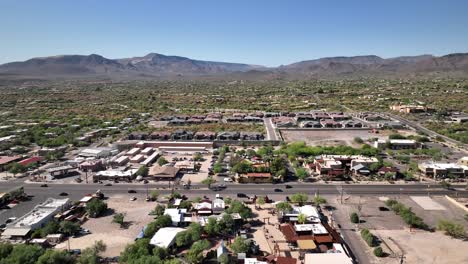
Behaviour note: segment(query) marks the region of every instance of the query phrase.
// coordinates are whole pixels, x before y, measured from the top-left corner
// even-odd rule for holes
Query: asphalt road
[[[174,189],[187,194],[209,194],[218,192],[228,194],[234,194],[241,193],[263,195],[267,194],[288,195],[300,192],[311,194],[319,193],[325,195],[339,195],[342,187],[345,192],[350,195],[447,195],[445,194],[457,195],[461,197],[468,197],[468,190],[464,190],[464,185],[460,185],[454,189],[450,190],[444,189],[438,184],[422,184],[418,183],[398,184],[325,184],[303,183],[290,183],[291,188],[286,188],[284,184],[228,184],[226,189],[219,191],[213,191],[208,189],[206,185],[196,184],[187,190],[180,186],[175,186]],[[102,184],[55,184],[49,183],[47,187],[40,187],[40,184],[30,183],[8,182],[2,182],[0,188],[0,192],[18,186],[23,185],[26,193],[33,195],[40,194],[46,194],[53,195],[64,192],[80,195],[84,195],[94,192],[100,188],[103,192],[113,194],[126,193],[130,190],[134,190],[140,193],[156,189],[162,194],[168,193],[172,191],[172,183],[170,188],[168,184],[128,184],[124,183],[112,184],[112,186],[106,186]]]
[[[467,147],[466,144],[435,132],[426,128],[415,122],[406,119],[396,115],[389,113],[384,113],[388,116],[399,121],[404,124],[412,128],[425,133],[426,134],[433,137],[439,137],[443,138],[446,142],[453,144],[455,148],[455,146],[461,146],[465,151]]]
[[[265,127],[267,131],[267,140],[279,140],[274,126],[272,122],[271,118],[264,118],[264,121]]]

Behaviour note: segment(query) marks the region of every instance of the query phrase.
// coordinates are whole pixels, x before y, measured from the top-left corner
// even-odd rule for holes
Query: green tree
[[[49,221],[41,230],[41,237],[45,237],[50,234],[54,234],[58,232],[60,227],[58,222],[56,221]]]
[[[257,198],[256,202],[258,205],[260,209],[261,207],[261,206],[265,204],[265,198],[262,196],[261,196]]]
[[[69,221],[61,221],[59,227],[60,232],[61,232],[66,235],[69,236],[76,234],[80,229],[80,225],[77,223],[76,223]]]
[[[236,237],[234,241],[230,246],[231,250],[236,254],[241,253],[246,253],[249,251],[250,245],[249,241],[243,238],[238,236],[239,237]]]
[[[24,173],[26,171],[26,167],[20,164],[15,162],[10,165],[9,164],[8,171],[14,175],[18,174],[19,173]]]
[[[148,224],[146,229],[145,230],[144,234],[145,238],[149,238],[153,237],[156,232],[161,228],[163,227],[167,227],[172,225],[172,220],[170,216],[168,215],[164,215],[160,216],[154,221]]]
[[[153,255],[159,258],[160,259],[165,259],[170,255],[168,251],[168,249],[156,246],[157,247],[154,247],[152,251]]]
[[[14,246],[7,258],[0,260],[0,264],[35,264],[39,257],[43,255],[44,251],[45,250],[36,245],[19,244]]]
[[[243,203],[237,200],[233,200],[230,205],[225,211],[225,212],[229,214],[239,213],[240,216],[244,219],[251,218],[252,216],[252,210]]]
[[[124,220],[125,216],[123,213],[116,213],[118,214],[114,214],[112,222],[115,223],[120,224],[118,225],[122,228],[124,226],[125,222]]]
[[[120,255],[119,262],[124,263],[131,263],[132,260],[136,260],[144,256],[149,256],[150,254],[150,239],[146,238],[144,238],[136,241],[135,243],[127,245]]]
[[[297,219],[298,223],[303,224],[305,224],[307,220],[307,219],[306,215],[301,213],[301,214],[298,215]]]
[[[231,171],[235,173],[241,174],[245,174],[253,171],[252,165],[248,162],[246,161],[242,161],[232,167]]]
[[[0,243],[0,260],[3,259],[7,258],[9,256],[13,249],[13,245],[9,243]]]
[[[138,176],[147,177],[148,175],[148,171],[149,173],[148,167],[147,167],[143,165],[144,166],[142,166],[137,170],[136,175]]]
[[[293,208],[292,207],[288,202],[281,202],[276,205],[276,210],[283,213],[292,211]]]
[[[359,144],[363,144],[364,143],[363,139],[359,137],[355,137],[354,140],[355,143]]]
[[[86,204],[86,211],[89,215],[89,216],[94,218],[99,216],[107,210],[107,204],[101,200],[97,199],[92,199],[91,201]]]
[[[210,176],[208,177],[201,181],[203,182],[200,183],[207,185],[208,188],[210,188],[212,184],[216,182],[217,181]]]
[[[77,261],[78,264],[96,264],[100,263],[99,260],[99,255],[100,253],[105,251],[107,247],[103,241],[99,240],[94,242],[93,246],[90,247],[83,250]]]
[[[465,238],[466,236],[465,230],[463,225],[447,220],[440,220],[437,225],[437,229],[445,232],[446,234],[455,238]]]
[[[205,226],[204,225],[204,230],[209,236],[213,236],[217,235],[217,231],[216,233],[217,227],[216,228],[217,222],[217,220],[215,218],[211,217],[209,217],[207,222]]]
[[[154,190],[150,192],[150,199],[153,201],[157,201],[157,200],[159,196],[159,192],[155,190]]]
[[[158,216],[162,216],[163,215],[165,210],[165,206],[164,206],[160,204],[158,204],[153,210],[152,212],[151,210],[151,214]]]
[[[384,255],[383,249],[379,246],[375,248],[374,248],[373,252],[376,257],[383,257]]]
[[[37,259],[39,260],[35,263],[37,264],[74,264],[75,262],[74,258],[67,252],[63,250],[57,250],[47,249],[44,254]]]
[[[326,204],[327,202],[327,200],[321,196],[319,195],[315,195],[313,199],[313,201],[316,206],[320,206],[322,204]]]
[[[300,167],[295,170],[295,173],[298,179],[302,181],[308,177],[309,175],[308,173],[304,168]]]
[[[297,203],[301,206],[308,201],[308,196],[304,193],[296,193],[291,196],[291,201],[295,203]]]
[[[203,161],[204,159],[202,154],[198,152],[193,155],[193,160],[196,161]]]
[[[350,220],[351,222],[356,224],[360,222],[360,220],[358,214],[355,212],[353,212],[350,216]]]
[[[202,263],[203,259],[204,259],[203,252],[205,250],[209,248],[210,247],[210,243],[206,240],[202,240],[194,243],[188,251],[186,255],[187,260],[191,263],[195,264]]]
[[[223,170],[223,168],[221,164],[217,162],[217,163],[214,164],[213,168],[213,172],[216,173],[221,173]]]
[[[228,255],[227,254],[223,254],[218,258],[218,262],[221,264],[228,264],[232,263]]]
[[[164,157],[160,157],[157,161],[158,165],[161,166],[165,165],[165,164],[169,163]]]

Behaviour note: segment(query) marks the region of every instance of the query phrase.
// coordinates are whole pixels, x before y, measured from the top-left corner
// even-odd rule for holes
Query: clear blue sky
[[[0,0],[0,63],[59,54],[99,54],[109,58],[119,58],[133,56],[142,56],[150,52],[184,56],[197,59],[251,63],[272,66],[328,56],[347,56],[373,54],[385,57],[426,54],[440,55],[457,52],[468,52],[468,0],[462,0],[349,0],[305,1],[283,0],[186,0],[148,1],[86,0],[69,1],[61,0]]]

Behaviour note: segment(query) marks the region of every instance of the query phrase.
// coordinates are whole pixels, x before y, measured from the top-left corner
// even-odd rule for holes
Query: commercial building
[[[378,159],[374,157],[369,157],[358,155],[323,155],[315,157],[313,164],[309,164],[309,166],[321,175],[326,175],[333,178],[337,178],[341,177],[345,175],[354,167],[358,165],[362,165],[368,167],[372,164],[377,163]]]
[[[102,171],[97,172],[94,176],[94,180],[119,180],[128,181],[132,180],[135,176],[135,174],[137,171],[137,169],[133,169],[125,170],[125,168],[116,168],[118,169],[113,169]]]
[[[64,211],[70,207],[70,202],[68,198],[64,199],[58,199],[49,198],[45,202],[38,205],[31,211],[25,215],[19,218],[7,226],[6,230],[2,234],[2,238],[15,240],[16,239],[24,239],[30,232],[42,227],[53,218],[55,214]]]
[[[104,158],[109,157],[112,153],[112,149],[108,148],[88,148],[83,150],[82,150],[79,155],[80,156],[84,157],[99,158]]]
[[[433,109],[425,106],[419,105],[393,105],[389,107],[391,110],[400,112],[405,113],[415,113],[428,112],[432,112],[435,110]]]
[[[15,162],[21,159],[21,156],[0,156],[0,172],[6,170],[6,167],[10,164]]]
[[[335,252],[333,253],[309,253],[305,254],[304,260],[304,264],[315,264],[319,263],[336,264],[351,264],[355,263],[352,260],[346,253],[342,252]]]
[[[179,170],[180,169],[170,166],[160,166],[156,164],[152,166],[149,170],[149,172],[148,176],[156,180],[173,180],[178,176]]]
[[[387,141],[383,140],[378,140],[374,142],[374,147],[377,148],[383,148],[388,147],[392,149],[398,150],[399,149],[414,149],[419,148],[423,145],[422,144],[414,140],[408,139],[391,139]]]
[[[454,163],[442,163],[428,162],[418,164],[419,170],[424,174],[429,177],[438,178],[443,178],[447,177],[451,175],[459,177],[464,177],[468,176],[468,166],[458,164]]]

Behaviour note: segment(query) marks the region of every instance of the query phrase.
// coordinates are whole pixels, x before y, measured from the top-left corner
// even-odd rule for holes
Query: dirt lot
[[[306,144],[314,146],[326,146],[347,145],[354,146],[353,138],[359,137],[365,140],[370,138],[374,138],[385,139],[387,136],[384,134],[379,134],[369,133],[368,130],[347,130],[337,129],[335,130],[281,130],[281,134],[286,142],[304,141]]]
[[[336,199],[330,199],[329,203],[337,208],[333,213],[333,217],[337,223],[341,226],[342,230],[347,237],[347,241],[351,244],[355,252],[360,256],[362,251],[367,253],[365,263],[400,263],[399,255],[404,254],[405,256],[404,263],[467,263],[468,257],[465,251],[459,249],[468,247],[468,242],[455,239],[449,237],[440,232],[431,232],[419,230],[410,230],[397,214],[391,211],[381,211],[378,207],[385,207],[384,200],[391,197],[351,197],[342,204]],[[406,205],[412,207],[414,212],[421,217],[431,226],[435,226],[440,218],[450,219],[462,223],[463,219],[463,211],[451,204],[443,197],[432,197],[433,200],[443,206],[446,210],[425,210],[409,197],[405,196],[397,199]],[[366,245],[360,237],[359,232],[363,228],[367,228],[382,241],[381,245],[384,250],[390,256],[383,258],[376,258],[372,253],[372,249]],[[361,204],[361,209],[360,216],[363,221],[360,225],[351,224],[349,220],[349,215],[353,212],[358,212],[358,205]],[[466,227],[468,223],[463,223]]]
[[[118,196],[112,196],[106,201],[109,207],[117,212],[121,212],[126,214],[125,219],[129,224],[128,228],[124,229],[120,228],[117,224],[111,222],[113,217],[112,215],[96,218],[92,218],[83,224],[82,227],[91,231],[91,234],[80,237],[70,239],[70,249],[83,249],[93,245],[94,242],[102,239],[107,246],[107,250],[103,254],[103,256],[108,257],[118,256],[125,247],[128,244],[133,242],[135,238],[145,225],[152,221],[154,217],[147,215],[157,204],[153,202],[149,203],[141,199],[131,202],[128,195],[120,195]],[[57,248],[67,248],[68,246],[67,242],[57,245]]]

